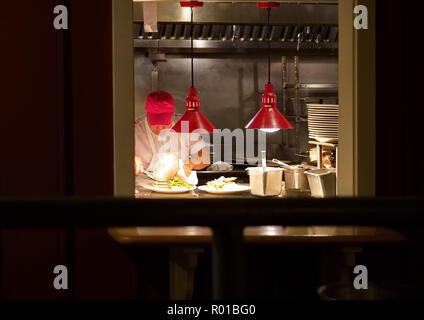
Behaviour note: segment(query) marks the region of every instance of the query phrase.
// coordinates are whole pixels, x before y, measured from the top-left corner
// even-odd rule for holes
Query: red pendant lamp
[[[188,132],[190,133],[197,129],[202,129],[209,133],[213,133],[215,128],[200,111],[200,100],[197,95],[197,89],[194,85],[193,58],[193,7],[202,7],[204,2],[196,1],[182,1],[180,3],[181,7],[190,7],[191,11],[191,86],[189,89],[189,94],[186,100],[185,106],[186,110],[183,116],[179,120],[173,127],[172,129],[177,132]],[[183,124],[188,124],[188,128]]]
[[[293,127],[290,123],[277,108],[277,99],[273,86],[270,81],[270,68],[271,64],[270,53],[270,13],[271,9],[280,7],[280,4],[276,2],[258,2],[258,8],[267,9],[268,15],[267,27],[268,33],[268,37],[267,41],[268,45],[268,82],[265,86],[265,91],[262,97],[262,106],[258,113],[251,120],[246,127],[248,129],[259,129],[268,132],[274,132],[283,129],[293,129]]]

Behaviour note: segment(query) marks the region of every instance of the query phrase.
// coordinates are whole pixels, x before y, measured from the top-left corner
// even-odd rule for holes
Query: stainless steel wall
[[[201,102],[202,113],[218,128],[228,128],[232,130],[244,127],[259,109],[261,105],[261,96],[267,77],[267,60],[265,55],[259,53],[242,55],[208,54],[198,54],[194,60],[195,76],[195,82]],[[278,97],[278,106],[295,126],[296,130],[281,131],[267,136],[268,148],[268,158],[274,157],[294,161],[302,160],[296,154],[309,150],[307,127],[305,120],[305,103],[296,104],[294,99],[295,89],[286,90],[287,105],[283,108],[282,83],[282,61],[281,56],[274,53],[272,57],[271,74],[271,79]],[[183,113],[185,100],[190,84],[190,60],[188,56],[180,55],[167,55],[167,62],[157,62],[158,72],[157,88],[171,93],[175,100],[177,113]],[[305,84],[331,84],[337,88],[338,76],[337,56],[320,56],[308,57],[300,57],[299,69],[300,83]],[[144,105],[146,97],[152,89],[152,71],[154,67],[146,52],[135,50],[135,108],[136,116],[144,113]],[[309,101],[337,103],[337,89],[330,89],[300,90],[299,97],[310,97]],[[295,78],[294,57],[287,57],[287,83],[294,84]]]

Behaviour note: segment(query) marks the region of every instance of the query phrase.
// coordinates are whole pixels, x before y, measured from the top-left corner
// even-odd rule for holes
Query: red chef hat
[[[172,121],[172,117],[175,107],[174,100],[172,96],[168,92],[162,91],[155,91],[150,93],[147,97],[145,106],[147,115],[147,118],[150,125],[169,125]]]

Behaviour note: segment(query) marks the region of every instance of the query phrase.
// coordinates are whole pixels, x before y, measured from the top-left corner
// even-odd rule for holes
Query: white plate
[[[321,126],[326,126],[328,125],[337,126],[340,124],[337,122],[329,122],[321,121],[323,122],[308,121],[308,125]]]
[[[334,125],[318,125],[320,126],[311,124],[307,126],[309,127],[308,128],[317,130],[321,130],[321,129],[325,130],[329,129],[330,130],[338,130],[338,126]]]
[[[330,110],[334,111],[332,110],[338,111],[339,109],[340,108],[327,107],[323,107],[323,108],[311,106],[307,106],[307,109],[310,110]]]
[[[314,108],[308,107],[307,110],[309,112],[334,112],[338,113],[339,111],[339,109],[337,108]]]
[[[308,123],[312,123],[321,125],[332,124],[334,125],[339,124],[338,120],[333,121],[329,120],[327,121],[321,120],[323,121],[319,120],[316,120],[310,119],[309,118]]]
[[[339,134],[336,132],[331,133],[327,132],[309,132],[309,134],[314,136],[329,137],[338,137]]]
[[[308,123],[323,124],[339,124],[338,118],[330,119],[321,119],[323,118],[317,119],[313,118],[309,118],[308,121]]]
[[[307,111],[310,112],[328,112],[337,113],[340,111],[337,109],[324,109],[312,108],[308,108]]]
[[[310,111],[330,111],[335,112],[333,111],[338,112],[339,110],[339,108],[332,108],[326,107],[326,108],[310,107],[311,106],[307,107],[307,110]]]
[[[163,188],[159,188],[147,185],[143,185],[143,188],[159,193],[172,194],[179,194],[188,192],[196,189],[196,186],[190,187],[192,188],[180,187],[174,187],[171,189]]]
[[[338,117],[338,114],[336,113],[308,113],[308,117],[312,117],[319,118],[323,117],[326,118],[333,118]]]
[[[310,138],[312,138],[320,142],[325,143],[334,143],[338,142],[338,138],[326,138],[316,137],[310,136]]]
[[[338,110],[339,106],[339,105],[323,104],[307,104],[307,107],[310,108],[337,108]]]
[[[338,132],[311,132],[308,134],[316,136],[331,137],[338,137]]]
[[[310,135],[310,138],[319,139],[338,139],[338,136],[332,135]]]
[[[331,127],[331,126],[324,125],[316,126],[312,125],[308,125],[308,129],[309,128],[317,130],[325,130],[323,131],[329,130],[331,131],[338,130],[338,126]]]
[[[338,121],[339,117],[326,117],[312,116],[308,116],[308,122],[323,122],[338,123]]]
[[[338,127],[338,123],[322,123],[316,124],[312,123],[308,123],[308,126],[313,127],[319,127],[326,128],[331,125],[331,126]]]
[[[338,137],[338,133],[336,132],[337,133],[318,132],[320,133],[316,132],[310,132],[309,134],[313,136],[324,137],[329,137],[327,138],[334,137]]]
[[[328,128],[315,128],[309,127],[308,129],[309,131],[320,132],[338,132],[340,131],[336,128],[332,129]]]
[[[336,125],[340,124],[336,121],[322,121],[312,120],[308,120],[309,125],[310,124],[321,125],[328,125],[326,124],[332,125]]]
[[[198,187],[199,190],[207,192],[213,194],[231,194],[243,192],[250,190],[250,187],[248,186],[236,184],[232,186],[230,187],[232,188],[228,188],[217,190],[213,188],[208,187],[207,185],[203,185]]]

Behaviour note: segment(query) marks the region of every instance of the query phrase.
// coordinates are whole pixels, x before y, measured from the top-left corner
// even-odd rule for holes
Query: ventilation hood
[[[261,50],[267,48],[266,39],[267,32],[266,19],[266,11],[257,9],[256,3],[216,3],[206,2],[202,8],[196,8],[193,31],[195,51],[198,52],[222,50]],[[308,4],[300,3],[282,3],[279,9],[273,11],[271,22],[271,48],[278,51],[285,50],[303,52],[313,52],[317,54],[337,54],[338,42],[338,7],[336,3],[320,3]],[[190,35],[192,31],[189,21],[190,17],[189,11],[181,8],[178,2],[158,2],[158,33],[145,32],[143,26],[142,3],[134,3],[134,48],[159,48],[165,52],[182,52],[190,47]]]

